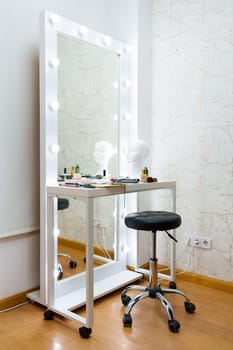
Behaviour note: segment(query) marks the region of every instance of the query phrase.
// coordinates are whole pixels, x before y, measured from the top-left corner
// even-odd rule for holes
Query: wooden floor
[[[25,350],[29,349],[54,350],[64,349],[69,350],[77,349],[110,350],[132,349],[141,350],[169,349],[188,350],[228,350],[233,349],[233,295],[205,287],[200,287],[189,282],[177,280],[179,288],[186,292],[196,305],[197,309],[195,314],[187,314],[184,310],[182,296],[169,296],[175,313],[175,318],[182,324],[179,333],[173,333],[169,331],[165,312],[157,299],[146,299],[136,304],[132,312],[133,328],[123,328],[122,319],[124,308],[121,304],[119,290],[95,302],[95,318],[91,336],[88,340],[81,338],[78,332],[79,325],[75,322],[55,316],[54,320],[46,321],[43,317],[44,308],[37,304],[27,304],[13,310],[0,314],[0,349],[7,350]]]
[[[179,333],[172,333],[168,328],[166,312],[157,299],[146,299],[136,304],[132,312],[133,322],[132,328],[123,328],[122,319],[125,307],[121,304],[120,295],[121,289],[95,302],[94,319],[94,324],[90,338],[86,339],[81,338],[78,332],[79,324],[56,315],[54,319],[49,321],[44,319],[43,315],[45,308],[40,305],[29,303],[13,310],[0,314],[0,350],[75,350],[79,349],[86,350],[153,350],[157,349],[166,350],[233,350],[233,294],[223,292],[181,280],[177,279],[177,285],[196,305],[197,311],[193,314],[185,313],[182,296],[169,295],[169,299],[172,305],[176,319],[180,322],[181,326]],[[60,259],[64,268],[64,277],[85,269],[83,259],[85,252],[59,246],[59,250],[73,255],[78,264],[77,269],[71,270],[64,257]],[[161,284],[167,287],[167,280]],[[149,281],[141,281],[143,285]],[[81,312],[85,312],[84,308]]]

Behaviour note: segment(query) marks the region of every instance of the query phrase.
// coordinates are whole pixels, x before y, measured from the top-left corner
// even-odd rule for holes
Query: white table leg
[[[94,299],[93,295],[94,295],[93,291],[94,287],[93,274],[94,274],[93,269],[94,271],[93,260],[94,251],[93,248],[93,198],[87,198],[86,201],[86,317],[87,327],[92,327],[94,318],[93,312],[94,308]]]

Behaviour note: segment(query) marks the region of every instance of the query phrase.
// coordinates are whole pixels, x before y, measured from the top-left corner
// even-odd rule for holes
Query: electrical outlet
[[[208,237],[196,236],[191,236],[189,240],[189,245],[194,246],[205,249],[211,249],[212,247],[212,239]]]
[[[212,247],[212,239],[208,237],[203,237],[202,240],[202,248],[207,249],[211,249]]]
[[[201,247],[201,237],[197,236],[193,236],[191,237],[190,238],[190,245],[192,246]]]

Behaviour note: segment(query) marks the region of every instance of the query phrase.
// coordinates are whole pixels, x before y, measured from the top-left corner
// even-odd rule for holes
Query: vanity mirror
[[[58,176],[66,172],[68,177],[71,173],[71,169],[75,167],[84,176],[103,175],[103,170],[107,176],[118,175],[118,161],[117,157],[118,141],[119,85],[119,55],[111,51],[80,39],[72,37],[62,33],[57,34],[57,55],[59,62],[57,73],[57,86],[59,106],[58,115],[58,143],[60,148],[58,155]],[[95,201],[95,209],[94,213],[95,223],[95,245],[107,258],[113,250],[115,239],[115,220],[114,215],[116,202],[116,198],[102,198]],[[85,209],[82,202],[70,201],[69,211],[59,214],[59,227],[63,238],[82,243],[86,241],[83,235],[85,230],[83,218],[85,217]]]
[[[46,231],[47,214],[46,201],[46,186],[55,185],[60,175],[64,174],[64,168],[69,175],[72,167],[78,165],[81,173],[85,175],[95,175],[100,172],[99,167],[101,163],[96,154],[96,147],[102,143],[110,145],[112,151],[107,163],[109,169],[102,169],[115,176],[127,174],[127,153],[128,127],[130,122],[129,101],[129,91],[130,83],[128,74],[129,46],[101,33],[96,32],[82,25],[46,11],[42,17],[44,42],[40,51],[41,109],[41,229]],[[96,223],[96,241],[93,243],[111,251],[117,240],[116,235],[116,228],[119,220],[115,216],[117,203],[115,198],[108,197],[96,200],[94,208],[94,219]],[[84,204],[80,201],[71,200],[69,210],[59,213],[58,226],[61,233],[65,231],[65,238],[85,243],[83,218]],[[42,255],[46,253],[46,243],[42,239]],[[117,259],[116,250],[113,255]]]

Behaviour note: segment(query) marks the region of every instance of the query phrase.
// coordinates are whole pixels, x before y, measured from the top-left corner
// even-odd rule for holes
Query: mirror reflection
[[[71,166],[79,165],[81,173],[94,175],[97,171],[97,166],[94,160],[94,152],[96,143],[102,141],[110,143],[113,149],[117,149],[118,135],[118,125],[117,120],[119,104],[119,93],[118,89],[119,71],[119,56],[105,49],[60,33],[58,36],[58,55],[60,63],[58,69],[58,98],[60,105],[58,117],[58,142],[60,146],[60,150],[58,160],[58,172],[62,174],[65,167],[71,173]],[[117,174],[117,157],[113,156],[109,165],[111,174]]]
[[[58,98],[60,106],[58,116],[58,143],[60,147],[58,158],[58,177],[66,172],[67,176],[71,175],[72,169],[84,175],[103,175],[103,169],[106,175],[118,175],[118,161],[117,157],[118,139],[119,85],[119,55],[103,48],[58,32],[57,43],[57,49],[59,61],[58,74]],[[112,256],[115,239],[115,198],[106,197],[95,200],[94,213],[95,245],[99,250],[100,255],[107,257]],[[70,200],[69,210],[58,212],[59,226],[61,237],[84,244],[86,238],[83,236],[85,220],[85,207],[82,201]]]

